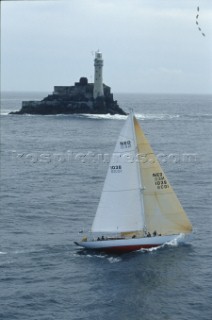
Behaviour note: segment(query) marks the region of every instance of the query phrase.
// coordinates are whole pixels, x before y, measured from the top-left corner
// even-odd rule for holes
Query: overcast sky
[[[112,92],[161,93],[212,93],[212,0],[206,0],[75,0],[59,1],[1,1],[1,91],[47,91],[51,93],[54,85],[72,85],[82,76],[86,76],[93,83],[93,53],[98,49],[103,53],[104,65],[103,73],[104,83],[112,87]],[[206,36],[202,36],[196,24],[197,5],[200,9],[198,21],[199,25]]]

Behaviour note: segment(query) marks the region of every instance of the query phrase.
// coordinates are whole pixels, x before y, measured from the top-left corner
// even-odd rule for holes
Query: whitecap
[[[128,117],[125,115],[121,115],[117,114],[113,115],[109,114],[81,114],[81,116],[91,119],[95,119],[112,120],[124,120]]]
[[[107,260],[111,263],[116,263],[121,261],[122,259],[119,257],[108,257]]]
[[[145,114],[135,113],[136,118],[139,120],[165,120],[179,118],[180,116],[181,115],[175,114],[151,114],[149,113]],[[127,116],[128,115],[121,115],[117,114],[113,115],[109,114],[83,114],[79,115],[90,119],[94,119],[113,120],[126,120]]]
[[[181,234],[177,236],[175,237],[177,238],[175,238],[170,241],[163,244],[159,246],[146,249],[140,249],[139,252],[152,252],[162,249],[160,248],[168,247],[166,246],[171,247],[177,247],[179,244],[184,242],[185,238],[185,234]]]
[[[109,254],[103,253],[98,253],[100,254],[94,253],[88,253],[84,252],[84,254],[80,254],[74,253],[74,256],[78,257],[91,258],[105,259],[110,263],[116,263],[121,261],[122,259],[119,257],[114,257],[107,255]]]
[[[127,119],[127,115],[121,115],[117,114],[113,115],[109,114],[58,114],[54,115],[44,115],[47,117],[69,117],[71,116],[83,118],[98,120],[125,120]],[[139,120],[166,120],[175,119],[180,117],[180,115],[176,114],[153,114],[149,113],[145,114],[135,113],[136,118]],[[0,115],[10,115],[11,110],[10,112],[1,111]],[[39,116],[41,115],[31,114],[24,114],[24,116]]]
[[[139,120],[168,120],[178,118],[181,116],[177,114],[152,114],[148,113],[146,114],[135,114],[136,118]]]
[[[1,115],[6,116],[4,115],[9,115],[9,112],[4,112],[3,110],[0,114]]]
[[[180,243],[184,242],[185,238],[185,234],[181,234],[177,236],[177,237],[170,241],[165,244],[166,245],[174,247],[178,246]]]

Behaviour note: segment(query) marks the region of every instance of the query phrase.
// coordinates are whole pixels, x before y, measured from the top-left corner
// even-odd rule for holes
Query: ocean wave
[[[106,114],[82,114],[78,116],[83,117],[91,119],[95,119],[112,120],[123,120],[127,119],[127,116],[126,115],[122,115],[114,114],[116,115]],[[74,115],[77,116],[79,115]]]
[[[136,118],[139,120],[166,120],[175,119],[180,117],[180,115],[176,114],[135,114]]]
[[[117,263],[123,260],[119,257],[108,257],[107,260],[111,263]]]
[[[185,234],[181,234],[177,236],[176,237],[176,238],[157,247],[153,247],[148,249],[140,249],[139,252],[143,253],[143,252],[147,253],[145,252],[153,252],[159,250],[168,246],[169,247],[176,247],[178,246],[185,241]]]
[[[102,253],[91,252],[91,251],[89,252],[83,249],[82,249],[73,255],[76,257],[80,257],[91,258],[103,259],[107,260],[110,263],[117,263],[123,260],[121,258],[120,256],[116,257],[117,256],[112,256],[108,254],[102,252]]]
[[[136,118],[139,120],[165,120],[178,118],[181,116],[177,114],[153,114],[147,113],[149,114],[143,114],[135,113]],[[122,115],[114,114],[116,115],[106,114],[82,114],[81,117],[85,117],[90,119],[94,119],[113,120],[125,120],[127,117],[127,115]]]
[[[174,239],[170,241],[163,245],[169,245],[167,246],[175,247],[184,242],[185,240],[185,234],[181,234],[179,235]]]
[[[0,114],[2,116],[10,115],[9,114],[9,112],[1,111]]]
[[[209,121],[212,120],[212,114],[179,114],[157,113],[135,113],[136,118],[141,121],[150,120],[157,120],[161,121],[166,120],[173,120],[177,119],[189,121],[196,121],[196,119],[205,119]],[[125,120],[127,119],[127,115],[121,115],[117,114],[113,115],[109,114],[57,114],[55,115],[43,115],[46,117],[68,117],[85,119],[104,120]],[[10,112],[15,110],[2,110],[0,113],[1,116],[6,116],[10,115]],[[44,116],[42,115],[25,114],[21,116],[29,117]]]

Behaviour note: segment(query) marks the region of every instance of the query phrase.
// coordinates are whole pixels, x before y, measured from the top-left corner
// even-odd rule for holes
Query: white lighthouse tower
[[[104,96],[103,85],[103,80],[102,75],[103,63],[102,54],[99,50],[95,53],[94,66],[94,86],[93,95],[94,99],[95,99],[100,96]]]

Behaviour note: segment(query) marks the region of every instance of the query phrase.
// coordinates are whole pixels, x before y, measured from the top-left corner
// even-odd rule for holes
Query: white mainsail
[[[168,235],[191,232],[192,227],[180,203],[150,146],[138,122],[132,113],[128,118],[121,132],[111,159],[103,189],[99,204],[91,230],[94,233],[113,233],[128,234],[132,233],[143,236],[146,231],[152,233],[155,231],[162,235]]]
[[[96,215],[91,230],[92,232],[113,233],[131,232],[142,231],[145,223],[144,221],[143,206],[142,199],[140,194],[142,186],[139,177],[140,173],[139,172],[138,164],[135,160],[137,155],[137,145],[135,141],[135,135],[134,131],[133,118],[129,116],[120,134],[113,154],[111,158],[107,174],[102,193]]]

